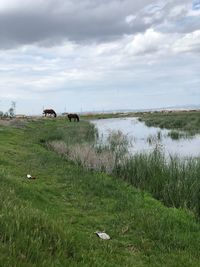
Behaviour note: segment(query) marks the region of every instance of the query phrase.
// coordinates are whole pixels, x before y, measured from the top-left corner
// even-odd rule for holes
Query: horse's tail
[[[57,115],[55,111],[54,112],[54,117],[57,117]]]
[[[79,117],[80,116],[76,115],[77,120],[79,123]]]

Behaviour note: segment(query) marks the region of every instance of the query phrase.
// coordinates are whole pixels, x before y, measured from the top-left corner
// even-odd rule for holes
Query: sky
[[[200,105],[200,0],[77,0],[0,0],[0,110],[7,111],[12,101],[16,101],[16,114],[41,114],[44,108],[54,108],[58,113],[65,112],[100,111],[125,109],[142,109],[161,108],[175,106]]]

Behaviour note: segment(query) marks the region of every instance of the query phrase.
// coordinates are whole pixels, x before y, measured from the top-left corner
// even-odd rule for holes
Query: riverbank
[[[54,140],[63,140],[71,144],[83,142],[92,142],[94,137],[94,129],[88,122],[69,123],[62,119],[43,119],[15,126],[0,126],[0,159],[1,169],[0,173],[1,209],[0,231],[1,235],[0,257],[2,266],[14,266],[18,267],[41,266],[131,266],[198,266],[200,258],[199,248],[200,236],[200,226],[196,221],[193,215],[186,211],[166,207],[152,197],[120,180],[105,174],[86,170],[54,152],[47,149],[46,142]],[[105,231],[111,236],[111,240],[107,241],[101,240],[93,233],[98,230]],[[37,179],[31,180],[26,179],[28,172]]]
[[[104,151],[106,152],[105,156],[109,155],[108,152],[111,151],[110,160],[106,161],[113,164],[105,164],[104,170],[110,170],[112,165],[112,174],[130,183],[136,187],[150,193],[156,198],[162,201],[165,205],[180,208],[187,208],[194,212],[199,219],[200,215],[199,197],[200,175],[200,153],[199,149],[200,143],[200,134],[193,137],[181,136],[177,141],[169,135],[170,131],[159,129],[161,128],[148,127],[143,123],[134,118],[112,118],[114,119],[96,120],[91,121],[97,128],[103,141],[98,141],[102,146],[101,152],[94,157],[95,153],[92,149],[88,149],[90,158],[104,158]],[[98,163],[90,161],[86,164],[91,165],[93,162],[93,168],[98,169]],[[79,153],[79,161],[81,162],[82,155]],[[124,148],[129,153],[124,155]],[[86,159],[83,163],[85,166]]]

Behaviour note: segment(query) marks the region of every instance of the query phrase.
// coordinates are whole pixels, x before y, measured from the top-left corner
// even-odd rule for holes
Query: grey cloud
[[[143,0],[139,1],[127,0],[110,0],[112,1],[100,0],[55,0],[43,1],[33,1],[34,5],[22,5],[5,11],[1,11],[0,16],[0,48],[8,48],[25,44],[32,44],[53,45],[67,39],[76,42],[86,42],[111,40],[115,38],[119,38],[125,34],[132,34],[143,31],[152,26],[158,25],[164,21],[172,8],[178,4],[188,3],[190,0],[182,0],[168,1],[169,3],[164,5],[162,1],[156,1]],[[151,4],[150,8],[152,15],[153,19],[147,23],[142,19],[145,15],[145,8]],[[126,22],[125,17],[132,15],[138,15],[131,25]],[[156,10],[162,14],[154,18],[153,10],[154,5]],[[161,2],[161,7],[158,6]]]

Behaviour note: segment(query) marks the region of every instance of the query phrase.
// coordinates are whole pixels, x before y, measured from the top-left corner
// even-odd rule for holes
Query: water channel
[[[105,141],[111,131],[120,131],[129,138],[131,142],[130,151],[132,154],[139,153],[147,153],[153,151],[153,150],[157,144],[162,149],[167,156],[171,155],[185,158],[190,157],[200,157],[200,135],[191,136],[183,137],[176,140],[172,139],[169,134],[170,130],[158,128],[159,127],[150,127],[146,126],[144,122],[140,122],[137,118],[112,118],[110,119],[106,119],[92,120],[91,122],[95,125],[98,130],[99,135],[101,139]]]

